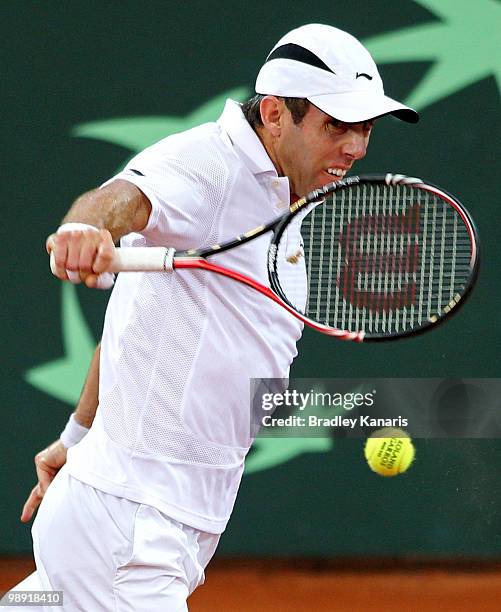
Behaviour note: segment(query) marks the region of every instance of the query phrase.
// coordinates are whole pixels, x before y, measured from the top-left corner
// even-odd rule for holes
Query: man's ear
[[[261,100],[260,107],[261,118],[263,123],[263,127],[273,136],[278,137],[281,132],[285,107],[284,100],[271,95],[270,96],[266,96]]]

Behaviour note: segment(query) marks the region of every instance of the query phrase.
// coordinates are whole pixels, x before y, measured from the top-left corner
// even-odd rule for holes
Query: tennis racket
[[[256,290],[274,301],[313,329],[340,339],[356,341],[378,341],[394,339],[419,333],[431,328],[455,312],[474,286],[479,266],[479,246],[476,228],[468,212],[455,197],[443,190],[418,178],[395,174],[353,176],[313,191],[292,204],[287,212],[271,222],[240,235],[229,241],[207,248],[182,251],[162,247],[117,249],[112,271],[174,271],[178,269],[202,269],[231,278]],[[268,232],[272,233],[268,254],[269,287],[206,259],[252,240]],[[291,253],[289,235],[296,235],[296,249]]]

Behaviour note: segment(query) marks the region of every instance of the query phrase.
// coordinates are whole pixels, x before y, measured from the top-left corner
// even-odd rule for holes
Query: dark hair
[[[242,104],[242,110],[245,117],[253,129],[263,125],[260,112],[260,104],[265,95],[257,94]],[[294,124],[299,124],[301,122],[308,111],[310,106],[310,102],[304,98],[282,97],[287,107],[291,114]]]

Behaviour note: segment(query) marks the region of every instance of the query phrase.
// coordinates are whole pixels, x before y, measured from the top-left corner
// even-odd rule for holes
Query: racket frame
[[[458,299],[454,299],[445,306],[441,315],[433,317],[418,327],[406,331],[391,333],[380,333],[354,332],[335,330],[341,333],[335,335],[343,339],[370,342],[383,342],[421,334],[447,319],[450,314],[457,312],[458,308],[463,305],[470,294],[478,277],[480,258],[480,247],[477,228],[470,214],[458,198],[442,188],[418,178],[404,175],[388,173],[384,175],[374,174],[355,176],[327,185],[323,188],[314,191],[290,206],[290,211],[279,222],[275,228],[268,256],[268,272],[271,287],[283,302],[295,310],[280,285],[277,268],[278,261],[276,255],[280,240],[291,218],[308,205],[316,202],[320,203],[325,197],[355,184],[377,184],[394,185],[401,184],[429,192],[448,203],[459,215],[467,229],[470,239],[471,250],[470,263],[471,272],[464,290]],[[314,321],[303,315],[303,321],[308,325],[319,331],[324,331],[318,328],[319,323]],[[327,329],[335,329],[328,326],[321,326]],[[349,334],[345,338],[342,334]],[[349,336],[355,334],[355,338]]]

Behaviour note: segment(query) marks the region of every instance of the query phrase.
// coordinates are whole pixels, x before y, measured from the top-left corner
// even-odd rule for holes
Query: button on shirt
[[[302,331],[302,324],[269,299],[235,281],[204,271],[180,270],[174,273],[120,273],[106,311],[101,350],[99,406],[93,426],[86,437],[68,452],[68,471],[76,478],[106,492],[152,506],[179,521],[206,532],[222,533],[231,513],[243,471],[244,458],[251,443],[250,426],[250,378],[286,378]],[[133,158],[116,177],[136,184],[150,200],[153,209],[145,230],[123,237],[122,246],[147,246],[162,245],[183,249],[213,245],[274,219],[289,205],[289,179],[278,176],[270,158],[236,102],[228,101],[220,119],[162,140]],[[270,238],[264,236],[214,257],[213,261],[269,285],[265,260]]]

